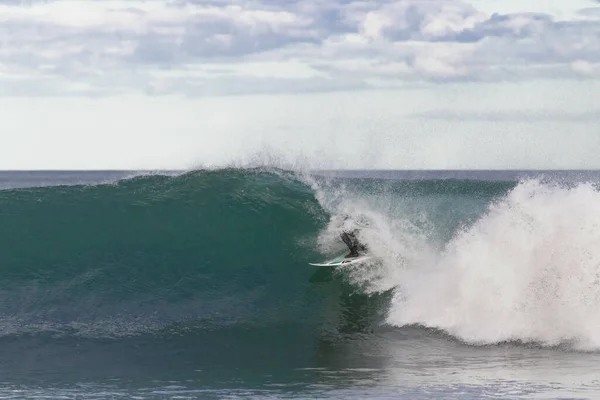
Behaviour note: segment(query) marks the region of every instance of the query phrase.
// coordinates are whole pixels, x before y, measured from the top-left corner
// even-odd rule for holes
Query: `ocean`
[[[192,171],[0,172],[0,398],[55,399],[496,399],[600,399],[600,171],[292,171],[264,167],[243,169],[230,168]],[[339,236],[342,229],[355,229],[374,258],[366,264],[331,269],[308,266],[309,262],[322,261],[347,252]]]

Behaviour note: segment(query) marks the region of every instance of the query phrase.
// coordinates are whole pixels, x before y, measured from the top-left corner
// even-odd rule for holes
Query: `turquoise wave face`
[[[141,177],[108,185],[51,187],[0,191],[0,269],[1,279],[0,306],[5,318],[24,319],[28,325],[63,326],[75,323],[95,324],[110,320],[124,326],[124,333],[138,329],[129,321],[138,321],[141,330],[174,322],[191,321],[200,325],[222,325],[243,323],[264,324],[295,319],[299,309],[310,304],[307,262],[319,257],[310,242],[326,220],[326,214],[319,206],[310,188],[285,174],[254,171],[223,170],[195,172],[175,177],[153,176]]]

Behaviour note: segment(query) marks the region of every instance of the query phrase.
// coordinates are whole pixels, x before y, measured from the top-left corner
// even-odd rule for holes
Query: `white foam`
[[[469,228],[461,231],[448,243],[437,264],[423,267],[428,272],[414,271],[403,275],[387,321],[394,325],[419,324],[442,329],[466,341],[474,343],[493,343],[512,340],[530,341],[551,345],[569,342],[581,348],[596,348],[600,346],[600,266],[600,195],[591,184],[579,184],[571,188],[529,180],[519,184],[503,199],[489,208],[488,212]]]
[[[396,210],[393,216],[385,213],[380,206],[339,186],[336,193],[317,188],[318,196],[322,204],[336,215],[347,214],[369,220],[369,224],[360,230],[360,238],[382,262],[366,268],[348,267],[347,273],[350,280],[370,292],[394,289],[395,293],[386,322],[395,326],[416,324],[442,329],[466,342],[481,344],[515,340],[552,345],[569,343],[578,348],[593,349],[600,348],[600,266],[600,194],[591,184],[582,183],[569,187],[533,180],[521,182],[472,224],[456,232],[448,242],[442,245],[434,242],[435,230],[443,229],[425,216],[403,215],[402,210]],[[340,225],[334,218],[318,240],[323,252],[330,252],[339,242]]]
[[[392,213],[389,203],[395,200],[392,194],[375,196],[369,196],[362,193],[354,193],[344,184],[331,185],[329,181],[304,180],[313,186],[322,206],[332,214],[331,220],[318,239],[318,247],[323,254],[338,255],[348,250],[340,239],[341,231],[350,231],[358,227],[357,238],[367,246],[370,253],[376,256],[376,263],[350,265],[341,267],[348,279],[368,293],[383,292],[394,288],[401,279],[401,274],[406,266],[431,263],[431,257],[434,253],[431,249],[428,241],[429,233],[427,228],[431,228],[425,216],[412,216],[403,219],[401,207],[395,206]]]

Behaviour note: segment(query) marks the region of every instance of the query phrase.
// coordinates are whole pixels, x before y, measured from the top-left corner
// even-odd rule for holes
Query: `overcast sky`
[[[310,0],[294,2],[283,0],[104,1],[0,0],[0,169],[173,169],[223,165],[275,158],[321,168],[466,169],[549,169],[600,168],[600,1],[596,0]]]

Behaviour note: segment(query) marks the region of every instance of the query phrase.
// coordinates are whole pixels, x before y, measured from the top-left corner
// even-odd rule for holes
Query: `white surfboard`
[[[372,258],[371,256],[367,255],[362,255],[358,257],[352,257],[346,258],[342,255],[332,260],[321,263],[309,263],[309,265],[323,267],[335,267],[353,264],[360,263],[368,260]]]

